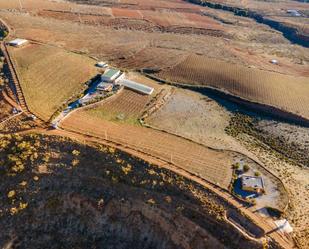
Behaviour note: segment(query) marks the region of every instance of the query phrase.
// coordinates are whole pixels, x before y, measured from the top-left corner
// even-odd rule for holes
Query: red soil
[[[137,10],[123,9],[116,8],[112,8],[112,12],[115,18],[120,17],[141,19],[142,17],[141,13]]]

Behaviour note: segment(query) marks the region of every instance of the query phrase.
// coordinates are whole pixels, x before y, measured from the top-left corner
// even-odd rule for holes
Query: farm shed
[[[289,9],[288,11],[287,9],[287,13],[291,15],[296,17],[300,17],[301,15],[298,11],[293,9]]]
[[[145,94],[150,95],[153,93],[154,89],[155,88],[149,87],[147,86],[133,81],[127,80],[122,80],[119,84],[124,86],[135,91]]]
[[[18,47],[22,46],[28,43],[28,40],[24,39],[15,39],[11,41],[10,40],[9,45],[13,46]]]
[[[113,85],[112,83],[102,82],[101,83],[97,85],[97,90],[102,91],[111,91],[113,89]]]
[[[106,62],[100,61],[101,62],[97,62],[96,65],[97,67],[104,68],[108,67],[108,64]]]
[[[246,191],[248,191],[255,192],[260,194],[265,192],[264,185],[264,183],[262,177],[250,176],[245,175],[241,177],[242,189]]]
[[[121,71],[117,69],[109,69],[111,68],[107,69],[101,77],[102,81],[108,82],[112,82],[116,80],[121,74]]]

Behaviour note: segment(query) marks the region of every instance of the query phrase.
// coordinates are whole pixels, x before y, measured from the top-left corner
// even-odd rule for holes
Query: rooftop
[[[113,86],[113,84],[112,83],[102,82],[101,83],[97,85],[97,89],[106,89]]]
[[[110,78],[112,78],[114,75],[119,74],[120,70],[116,69],[108,69],[104,72],[103,76]]]
[[[143,93],[146,94],[151,95],[154,90],[154,88],[150,87],[147,86],[133,81],[127,80],[123,80],[122,79],[121,84],[126,87]]]
[[[264,185],[262,177],[251,176],[247,176],[245,175],[241,177],[242,183],[242,185],[246,187],[259,188],[263,189],[264,187]]]
[[[105,62],[101,61],[99,62],[98,63],[97,61],[96,66],[101,67],[106,67],[109,65]]]
[[[16,38],[18,39],[15,39],[9,42],[9,44],[10,44],[16,45],[25,43],[28,41],[26,39],[22,39]]]

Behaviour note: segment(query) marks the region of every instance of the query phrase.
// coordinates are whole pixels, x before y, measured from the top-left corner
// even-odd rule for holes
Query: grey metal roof
[[[119,74],[120,72],[120,70],[114,69],[109,69],[105,71],[103,75],[104,76],[110,78],[111,78],[115,75]]]
[[[245,175],[241,177],[242,185],[247,187],[258,188],[262,188],[263,190],[264,186],[264,185],[262,177],[250,176]]]
[[[142,93],[150,95],[154,90],[154,88],[132,81],[128,80],[123,80],[119,83],[126,87],[137,91]]]

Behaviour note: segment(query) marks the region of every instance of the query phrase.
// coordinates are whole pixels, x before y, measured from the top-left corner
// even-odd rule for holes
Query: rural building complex
[[[121,77],[121,71],[117,69],[107,69],[101,77],[102,81],[108,82],[112,82],[116,80],[120,75]]]
[[[255,192],[260,194],[264,192],[264,183],[262,178],[261,177],[251,176],[242,176],[241,178],[242,188],[243,190],[248,191]]]

